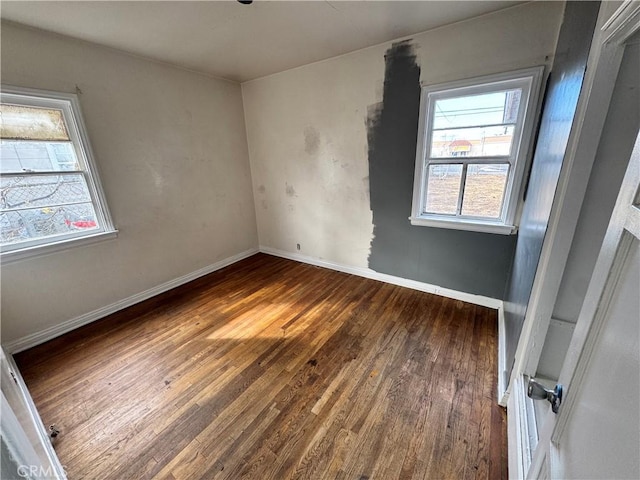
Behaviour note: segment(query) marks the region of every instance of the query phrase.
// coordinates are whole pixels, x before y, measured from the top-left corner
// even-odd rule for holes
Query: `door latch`
[[[537,381],[532,378],[528,380],[527,396],[534,400],[547,400],[551,405],[553,413],[557,414],[562,401],[562,397],[563,389],[561,384],[557,384],[553,390],[547,388]]]

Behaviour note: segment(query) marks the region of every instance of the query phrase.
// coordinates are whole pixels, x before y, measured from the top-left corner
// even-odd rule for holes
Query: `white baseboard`
[[[350,266],[344,265],[305,255],[280,250],[264,246],[260,246],[260,251],[264,253],[334,270],[384,282],[453,299],[459,300],[494,309],[500,309],[503,304],[502,300],[480,295],[472,294],[417,281],[394,276],[377,272],[368,268]]]
[[[10,354],[17,353],[50,340],[70,331],[140,302],[218,270],[257,253],[259,249],[250,249],[183,276],[172,280],[114,303],[79,316],[41,331],[23,337],[3,345],[6,351]],[[417,281],[394,276],[377,272],[368,268],[348,266],[300,254],[283,251],[260,245],[259,251],[268,254],[363,277],[471,303],[499,310],[499,346],[503,344],[503,332],[500,328],[500,314],[503,304],[502,300],[455,290]],[[499,382],[503,374],[499,373]],[[505,320],[502,314],[502,325]],[[503,356],[499,355],[499,363]]]
[[[92,311],[43,330],[23,337],[3,345],[6,352],[12,354],[28,349],[57,337],[63,334],[109,315],[123,309],[148,299],[232,264],[257,253],[259,249],[250,249],[185,275],[106,306]]]

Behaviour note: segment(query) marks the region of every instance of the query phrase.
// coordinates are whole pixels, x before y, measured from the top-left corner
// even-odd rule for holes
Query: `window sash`
[[[422,215],[437,216],[444,218],[454,218],[473,220],[487,220],[493,222],[501,220],[504,216],[505,200],[508,185],[513,172],[513,165],[503,160],[492,159],[486,162],[468,161],[466,157],[463,161],[433,162],[427,162],[425,166],[425,192],[421,209]],[[471,164],[475,165],[480,163],[486,165],[508,165],[507,179],[505,183],[504,194],[500,210],[501,214],[497,217],[480,216],[464,214],[462,213],[468,168]],[[446,213],[432,212],[427,210],[428,193],[428,188],[430,172],[429,166],[434,164],[439,165],[461,165],[462,169],[457,202],[456,213]]]
[[[432,164],[449,164],[472,163],[487,164],[504,163],[508,163],[512,164],[516,162],[513,156],[496,156],[486,157],[466,156],[461,157],[427,157],[425,161],[425,166]]]
[[[506,223],[509,212],[509,207],[514,181],[514,167],[520,153],[520,141],[522,136],[529,100],[531,94],[528,78],[518,78],[495,84],[482,84],[467,88],[429,94],[428,101],[428,127],[424,149],[425,161],[422,190],[423,192],[420,213],[422,217],[444,218],[456,220],[467,220]],[[515,125],[509,155],[477,156],[470,157],[464,156],[435,157],[431,156],[433,137],[434,132],[444,130],[431,128],[434,122],[435,110],[434,106],[437,100],[463,97],[479,93],[490,93],[504,90],[506,83],[512,88],[521,88],[525,102],[521,102],[516,123],[490,125],[495,126]],[[462,214],[462,207],[466,185],[467,171],[468,164],[485,164],[508,163],[510,168],[508,172],[498,217],[474,216]],[[463,166],[459,189],[457,206],[455,214],[430,212],[426,209],[429,190],[429,166],[433,164],[459,164]],[[446,130],[481,128],[485,125],[448,128]]]
[[[72,240],[102,236],[116,233],[100,183],[99,175],[93,157],[89,140],[82,117],[77,95],[7,86],[3,85],[0,99],[3,103],[61,110],[70,139],[76,155],[78,168],[73,170],[62,170],[7,172],[0,174],[1,177],[20,177],[82,175],[86,184],[91,202],[68,202],[72,204],[90,204],[95,212],[96,228],[33,238],[14,243],[10,243],[0,246],[3,262],[11,258],[21,258],[58,249],[56,245]],[[42,205],[36,208],[47,208]],[[4,213],[11,210],[5,208]],[[27,252],[23,255],[19,252]]]
[[[448,226],[457,221],[511,227],[514,223],[528,150],[533,138],[533,122],[535,115],[544,67],[536,67],[529,69],[428,87],[423,87],[421,103],[419,140],[417,155],[414,194],[411,222],[415,225],[435,225],[432,221],[445,221],[442,226],[450,228],[465,228]],[[491,126],[515,126],[509,155],[471,156],[432,156],[432,140],[436,132],[443,130],[457,130],[472,128],[481,128],[486,125],[440,128],[434,129],[435,107],[437,101],[503,91],[517,88],[522,91],[518,114],[515,125],[510,122],[493,124]],[[467,166],[471,164],[499,164],[508,164],[507,178],[505,182],[499,217],[481,217],[462,214],[467,175]],[[463,165],[456,214],[428,212],[426,208],[428,195],[430,165],[452,164]],[[487,231],[470,225],[470,230]]]
[[[56,147],[61,145],[70,146],[73,150],[74,157],[73,158],[76,168],[72,169],[55,168],[45,169],[34,169],[30,168],[12,169],[7,168],[6,157],[5,162],[0,171],[0,175],[11,175],[24,173],[27,174],[33,174],[57,172],[61,171],[65,172],[82,171],[86,170],[86,164],[79,155],[75,144],[71,140],[62,142],[62,141],[26,140],[15,140],[2,138],[0,141],[6,144],[1,146],[6,149],[8,144],[14,146],[21,143],[30,145],[37,144],[42,144],[46,149],[49,161],[52,166],[51,160],[55,158],[55,162],[65,164],[71,163],[68,161],[60,161],[59,154],[65,155],[65,152],[56,152]],[[8,160],[14,163],[18,162],[22,165],[23,160],[32,161],[38,159],[42,161],[43,157],[21,158],[17,150],[15,150],[15,157]]]

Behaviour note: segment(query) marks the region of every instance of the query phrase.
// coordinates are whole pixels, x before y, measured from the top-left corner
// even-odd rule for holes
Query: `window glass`
[[[29,208],[16,211],[5,211],[0,214],[0,224],[2,231],[2,244],[11,244],[24,241],[28,239],[44,239],[76,231],[89,232],[98,228],[95,211],[91,203],[53,207],[35,208]]]
[[[48,140],[52,141],[59,140],[69,140],[69,136],[67,130],[61,110],[13,105],[9,104],[0,104],[0,136],[5,139]]]
[[[506,156],[510,155],[514,131],[514,125],[507,125],[503,126],[481,127],[440,130],[433,132],[430,156],[434,158],[446,158],[462,156],[477,157],[485,157]]]
[[[430,213],[443,214],[455,214],[457,210],[462,174],[462,165],[458,164],[438,164],[429,166],[429,183],[427,188],[426,211]]]
[[[73,146],[72,142],[27,141],[1,140],[0,153],[2,160],[0,163],[0,172],[4,173],[15,172],[27,172],[31,171],[35,172],[52,171],[68,171],[79,170],[80,168]]]
[[[514,124],[517,120],[522,92],[521,88],[504,91],[494,92],[477,95],[469,95],[437,100],[435,101],[433,130],[504,124]]]
[[[462,206],[462,215],[490,218],[496,218],[500,217],[505,191],[506,183],[508,176],[509,164],[469,164],[467,168]]]
[[[90,202],[91,198],[85,181],[82,175],[77,174],[55,175],[24,176],[2,176],[0,182],[2,209],[19,209],[27,207],[54,206],[72,203]]]

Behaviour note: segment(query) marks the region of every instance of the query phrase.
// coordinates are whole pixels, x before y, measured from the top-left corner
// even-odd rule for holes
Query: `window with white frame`
[[[80,111],[76,95],[3,86],[0,95],[0,241],[3,261],[54,251],[76,244],[114,236],[115,232],[100,185]]]
[[[420,118],[411,224],[507,234],[515,232],[515,218],[527,155],[532,140],[536,110],[541,83],[543,66],[529,69],[435,86],[426,86],[422,88]]]

